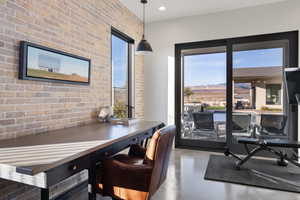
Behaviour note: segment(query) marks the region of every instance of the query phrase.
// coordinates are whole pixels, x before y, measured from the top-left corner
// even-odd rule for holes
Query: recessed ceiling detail
[[[166,9],[166,7],[164,6],[160,6],[158,9],[161,11],[165,11]]]
[[[147,7],[147,22],[159,21],[168,19],[177,18],[188,16],[198,15],[219,12],[223,11],[249,7],[267,4],[279,2],[284,1],[289,1],[287,0],[149,0]],[[142,8],[139,0],[119,0],[142,20]],[[160,6],[164,6],[166,9],[164,12],[160,11]]]

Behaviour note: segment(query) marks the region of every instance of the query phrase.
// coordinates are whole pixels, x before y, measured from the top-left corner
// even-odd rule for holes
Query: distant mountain
[[[189,88],[193,90],[203,89],[206,88],[204,89],[213,88],[226,88],[226,83],[220,83],[218,84],[214,84],[206,85],[190,86],[185,88]],[[251,89],[251,85],[247,83],[235,83],[234,86],[236,88],[247,89]]]
[[[247,83],[235,83],[235,87],[246,89],[251,89],[251,85]]]

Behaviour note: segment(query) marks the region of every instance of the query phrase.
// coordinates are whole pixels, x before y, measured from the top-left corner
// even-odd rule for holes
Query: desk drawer
[[[141,142],[146,139],[152,137],[153,133],[152,129],[151,131],[146,132],[140,135],[139,137],[139,141]]]
[[[100,149],[102,150],[95,153],[97,162],[103,160],[116,154],[122,151],[127,148],[131,145],[133,144],[137,144],[139,141],[139,137],[132,137],[125,140],[114,143],[114,144],[103,149]]]
[[[80,158],[65,164],[46,172],[47,176],[47,182],[48,186],[50,186],[63,180],[69,177],[78,173],[83,170],[90,168],[90,162],[91,164],[90,156],[87,156]]]

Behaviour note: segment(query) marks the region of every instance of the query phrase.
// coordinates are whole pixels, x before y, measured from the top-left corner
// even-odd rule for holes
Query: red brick
[[[25,112],[22,112],[18,111],[16,112],[7,112],[6,114],[6,118],[17,118],[24,117],[25,116]]]
[[[8,119],[4,120],[0,120],[0,124],[1,126],[5,126],[15,124],[15,120],[13,119]]]
[[[27,129],[34,129],[39,128],[43,125],[40,123],[30,123],[32,124],[28,124],[24,127]]]
[[[23,91],[24,90],[24,86],[22,85],[10,84],[5,86],[5,90],[18,91]]]
[[[6,127],[5,131],[9,133],[9,132],[13,132],[20,131],[24,130],[24,125],[13,125],[15,126],[10,126]]]

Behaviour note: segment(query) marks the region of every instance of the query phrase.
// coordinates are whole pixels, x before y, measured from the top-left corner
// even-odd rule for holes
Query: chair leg
[[[41,189],[41,200],[50,200],[49,193],[49,189]]]

